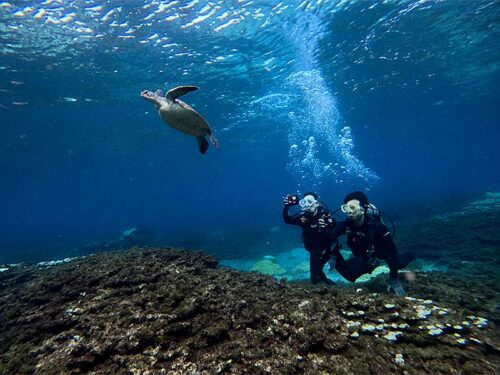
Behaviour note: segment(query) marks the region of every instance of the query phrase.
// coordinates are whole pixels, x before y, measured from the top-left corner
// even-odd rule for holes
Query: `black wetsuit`
[[[289,206],[283,207],[283,218],[285,223],[295,225],[301,226],[302,230],[302,239],[305,248],[310,254],[310,278],[312,283],[324,282],[329,284],[333,284],[332,280],[328,279],[323,271],[323,267],[330,257],[330,250],[332,242],[326,235],[325,231],[321,230],[318,224],[318,221],[326,211],[321,206],[317,208],[317,213],[314,215],[308,212],[300,212],[293,215],[289,215]]]
[[[413,254],[399,254],[398,250],[387,227],[381,221],[366,215],[362,226],[357,226],[349,220],[337,223],[335,227],[328,230],[327,235],[332,241],[336,241],[343,234],[347,234],[347,243],[354,256],[346,261],[338,251],[334,254],[336,257],[336,270],[346,279],[353,282],[363,274],[370,273],[377,267],[377,259],[381,259],[386,262],[390,270],[390,278],[397,278],[398,270],[404,267],[414,259]]]

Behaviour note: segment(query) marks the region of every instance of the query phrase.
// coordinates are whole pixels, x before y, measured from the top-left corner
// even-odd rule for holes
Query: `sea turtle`
[[[196,137],[198,142],[200,153],[205,154],[209,144],[205,137],[208,136],[211,143],[216,147],[219,145],[208,124],[202,116],[192,108],[178,98],[192,91],[198,90],[197,86],[179,86],[168,91],[165,97],[160,89],[155,92],[145,90],[141,92],[141,97],[154,104],[160,116],[167,124],[180,131],[186,134],[191,135]]]

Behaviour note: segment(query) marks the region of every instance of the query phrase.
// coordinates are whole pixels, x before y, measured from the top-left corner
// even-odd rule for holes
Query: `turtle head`
[[[161,106],[161,102],[165,99],[157,92],[149,91],[150,90],[145,90],[140,93],[141,97],[152,103],[158,108]]]

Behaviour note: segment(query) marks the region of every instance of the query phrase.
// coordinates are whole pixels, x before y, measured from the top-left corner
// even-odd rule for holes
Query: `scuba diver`
[[[398,270],[405,267],[416,258],[411,253],[400,254],[387,227],[381,220],[379,211],[369,203],[366,195],[362,192],[357,191],[349,194],[345,197],[341,209],[347,216],[347,220],[338,223],[334,226],[323,220],[319,220],[319,225],[326,230],[327,237],[332,241],[337,241],[339,236],[347,234],[347,243],[354,256],[346,261],[338,249],[332,252],[336,270],[347,280],[353,282],[364,274],[368,274],[381,264],[381,259],[386,262],[390,270],[388,285],[388,291],[392,291],[399,296],[404,295],[405,291],[398,277]]]
[[[329,227],[334,227],[334,220],[330,216],[328,210],[322,206],[318,200],[318,195],[313,192],[307,192],[301,200],[295,195],[287,195],[283,201],[283,218],[285,223],[302,227],[302,239],[305,248],[310,254],[310,278],[312,285],[321,282],[331,285],[335,284],[331,279],[327,278],[323,270],[324,266],[330,257],[332,241],[326,236],[325,229],[319,226],[319,219],[322,219],[324,223],[328,223]],[[300,205],[301,209],[298,213],[291,215],[289,213],[290,206]]]

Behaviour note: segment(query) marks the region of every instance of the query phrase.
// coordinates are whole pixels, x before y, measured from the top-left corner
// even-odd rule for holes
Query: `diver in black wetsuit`
[[[380,260],[385,260],[390,270],[390,276],[388,282],[388,290],[392,290],[397,295],[402,296],[406,292],[398,278],[398,270],[408,265],[415,257],[411,253],[400,254],[387,227],[383,224],[378,215],[373,214],[374,206],[370,205],[365,194],[361,192],[354,192],[347,195],[341,208],[348,216],[347,220],[338,223],[334,226],[330,226],[321,219],[319,223],[320,227],[325,227],[327,235],[331,241],[337,241],[338,237],[347,234],[347,243],[353,254],[352,258],[345,260],[337,249],[332,255],[335,260],[335,268],[343,277],[352,282],[364,274],[370,273],[380,265]]]
[[[324,266],[330,257],[331,246],[332,242],[325,234],[324,228],[320,228],[317,221],[321,218],[331,226],[333,226],[333,219],[329,218],[328,211],[319,204],[318,197],[316,193],[309,192],[305,194],[303,199],[299,201],[297,196],[288,195],[284,198],[283,217],[285,223],[295,225],[301,226],[302,230],[302,238],[305,248],[310,254],[310,277],[311,283],[315,284],[321,282],[332,285],[335,284],[332,280],[328,279],[323,271]],[[300,204],[302,210],[295,214],[289,215],[289,207]]]

